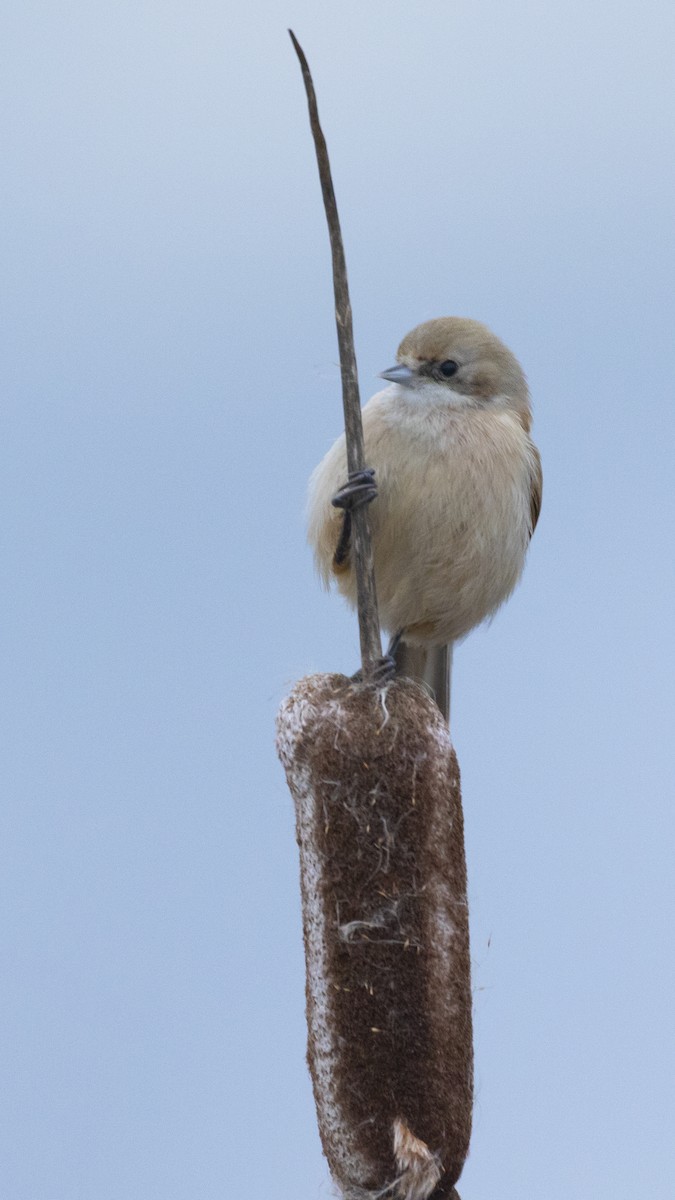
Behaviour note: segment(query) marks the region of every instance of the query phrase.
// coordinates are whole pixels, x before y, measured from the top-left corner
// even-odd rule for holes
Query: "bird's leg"
[[[377,486],[374,481],[375,471],[371,467],[364,470],[350,473],[347,482],[333,497],[331,502],[333,506],[343,510],[343,520],[340,534],[333,559],[333,565],[338,568],[344,565],[349,553],[351,538],[352,514],[355,509],[371,502],[377,497]]]
[[[349,554],[351,539],[352,519],[350,511],[344,509],[341,529],[333,558],[333,568],[341,568],[344,566]]]
[[[390,639],[387,649],[385,657],[389,658],[393,661],[395,661],[395,656],[397,652],[405,631],[401,629],[394,634]]]

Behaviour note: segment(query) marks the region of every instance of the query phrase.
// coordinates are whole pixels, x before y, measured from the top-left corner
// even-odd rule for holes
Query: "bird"
[[[351,552],[351,514],[356,505],[369,504],[376,589],[382,626],[391,638],[388,654],[397,672],[426,682],[449,720],[449,669],[453,645],[497,611],[518,584],[541,508],[542,472],[540,455],[530,436],[532,417],[527,379],[515,355],[485,324],[469,318],[450,316],[423,321],[404,337],[396,354],[396,365],[380,374],[387,384],[361,409],[367,468],[347,478],[345,435],[340,436],[310,476],[306,527],[319,574],[326,587],[334,582],[352,606],[356,607],[356,581]]]

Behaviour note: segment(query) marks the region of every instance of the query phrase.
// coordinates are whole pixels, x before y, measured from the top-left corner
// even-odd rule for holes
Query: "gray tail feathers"
[[[408,646],[405,640],[401,640],[394,654],[397,674],[415,679],[429,688],[448,723],[450,715],[450,683],[452,659],[452,645],[444,646]]]

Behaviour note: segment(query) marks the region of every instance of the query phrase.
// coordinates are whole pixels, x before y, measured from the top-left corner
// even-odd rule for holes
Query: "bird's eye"
[[[446,360],[440,364],[439,369],[441,375],[445,378],[449,378],[455,374],[458,370],[459,366],[457,362],[453,360]]]

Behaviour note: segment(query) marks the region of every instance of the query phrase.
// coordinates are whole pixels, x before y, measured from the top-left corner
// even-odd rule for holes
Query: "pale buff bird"
[[[374,499],[370,511],[377,594],[383,627],[392,635],[398,670],[426,679],[435,690],[440,706],[447,710],[445,682],[447,656],[439,648],[451,645],[495,612],[513,590],[520,576],[541,505],[542,479],[540,456],[530,437],[531,413],[526,377],[513,354],[486,326],[466,318],[443,317],[419,325],[400,342],[396,365],[381,376],[391,382],[362,409],[367,464],[375,471],[375,485],[367,475],[347,483],[345,436],[340,437],[310,477],[308,533],[320,575],[327,586],[333,579],[352,605],[356,605],[356,585],[349,554],[350,507]]]

